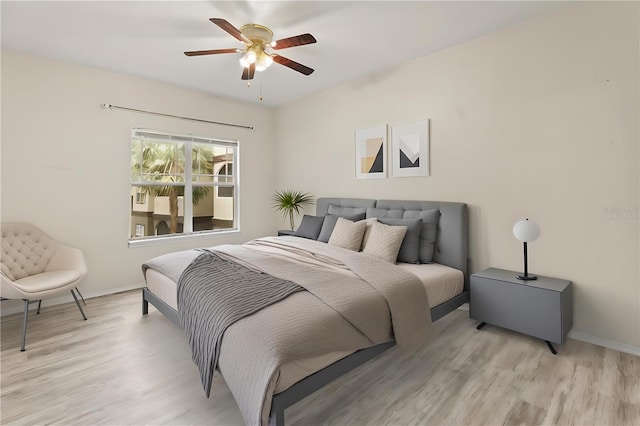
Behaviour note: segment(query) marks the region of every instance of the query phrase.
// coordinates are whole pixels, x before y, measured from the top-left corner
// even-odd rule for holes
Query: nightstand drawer
[[[541,277],[537,280],[526,282],[515,278],[515,273],[491,268],[471,276],[470,285],[470,318],[512,330],[555,343],[562,344],[572,324],[572,298],[570,281]]]
[[[523,333],[531,336],[558,343],[563,341],[561,330],[558,326],[561,322],[560,298],[558,293],[542,289],[528,288],[524,285],[506,285],[502,282],[483,278],[477,278],[471,281],[470,310],[470,317],[474,319]],[[483,287],[481,291],[477,291],[479,286]]]

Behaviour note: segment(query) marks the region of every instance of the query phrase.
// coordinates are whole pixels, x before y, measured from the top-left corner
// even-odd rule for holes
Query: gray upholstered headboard
[[[371,207],[376,207],[376,200],[372,199],[346,198],[318,198],[316,202],[316,215],[321,216],[328,214],[329,209],[329,205],[333,204],[340,207],[353,208],[361,208],[365,209]]]
[[[331,204],[341,207],[362,209],[371,208],[393,210],[415,211],[439,209],[440,215],[434,257],[434,261],[463,271],[465,278],[465,289],[469,289],[468,262],[468,215],[466,203],[452,202],[397,200],[381,200],[350,198],[325,198],[317,198],[316,207],[316,215],[321,216],[326,215]]]

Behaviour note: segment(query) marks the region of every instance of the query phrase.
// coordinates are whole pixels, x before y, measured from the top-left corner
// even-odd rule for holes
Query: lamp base
[[[519,274],[515,276],[517,279],[526,281],[533,280],[537,280],[537,276],[535,275],[529,274],[525,275]]]

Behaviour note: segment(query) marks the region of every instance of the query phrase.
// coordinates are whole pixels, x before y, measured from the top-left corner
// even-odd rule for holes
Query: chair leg
[[[24,309],[23,328],[22,333],[21,346],[20,351],[25,351],[26,336],[27,326],[28,315],[29,305],[29,300],[23,298],[24,302]]]
[[[40,313],[41,303],[42,303],[42,299],[41,298],[38,302],[38,305],[36,314],[39,314]]]
[[[76,286],[75,288],[76,292],[77,292],[81,299],[84,305],[86,306],[86,302],[83,296],[80,291]]]
[[[85,321],[87,318],[81,306],[75,293],[72,288],[71,293],[82,315]]]

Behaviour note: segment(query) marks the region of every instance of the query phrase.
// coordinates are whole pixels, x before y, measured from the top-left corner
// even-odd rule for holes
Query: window
[[[130,241],[145,240],[163,237],[225,231],[238,229],[238,213],[237,208],[238,192],[237,175],[238,141],[218,140],[189,136],[168,134],[149,130],[134,129],[132,133],[131,154],[131,188]]]
[[[140,187],[139,186],[136,195],[136,204],[145,204],[146,202],[146,192]]]
[[[218,172],[218,176],[222,178],[227,178],[232,177],[232,163],[224,163]],[[233,198],[233,187],[218,187],[217,189],[218,193],[218,197],[223,198]]]

